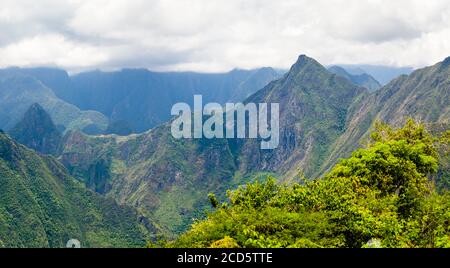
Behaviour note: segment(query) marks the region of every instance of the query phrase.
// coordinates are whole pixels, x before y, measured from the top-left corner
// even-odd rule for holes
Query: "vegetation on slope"
[[[146,231],[138,222],[143,220],[134,209],[125,206],[121,206],[111,199],[108,199],[88,190],[79,182],[69,176],[63,165],[50,156],[41,156],[17,143],[2,132],[0,132],[0,247],[64,247],[69,239],[78,239],[83,247],[138,247],[145,244]]]
[[[427,177],[438,171],[438,156],[437,149],[439,140],[430,136],[422,125],[409,121],[403,128],[395,129],[383,124],[378,124],[365,148],[355,151],[350,158],[342,160],[328,173],[322,179],[289,185],[278,185],[271,177],[264,183],[249,184],[234,191],[228,192],[230,203],[219,204],[213,194],[209,196],[211,203],[217,210],[209,215],[207,219],[194,224],[191,229],[175,241],[163,245],[170,247],[372,247],[450,247],[450,196],[448,192],[439,193],[435,191],[433,184]]]

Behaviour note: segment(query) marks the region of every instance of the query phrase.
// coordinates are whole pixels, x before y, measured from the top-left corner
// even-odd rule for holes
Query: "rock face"
[[[351,74],[347,72],[344,68],[337,66],[333,66],[327,69],[329,70],[329,71],[347,79],[353,83],[355,84],[366,88],[371,92],[375,91],[382,87],[380,83],[374,78],[366,73],[356,74]]]
[[[0,133],[0,236],[4,247],[64,247],[69,239],[76,239],[80,241],[82,247],[141,247],[145,245],[146,234],[139,222],[143,221],[135,210],[130,207],[119,205],[111,199],[106,198],[88,190],[66,172],[68,171],[53,156],[41,155],[17,143],[4,133]]]
[[[53,122],[50,116],[39,104],[35,103],[26,111],[22,120],[10,131],[10,135],[18,142],[38,152],[45,154],[56,154],[62,138],[60,133]]]

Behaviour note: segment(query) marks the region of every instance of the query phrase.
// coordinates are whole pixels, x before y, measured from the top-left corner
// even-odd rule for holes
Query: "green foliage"
[[[450,129],[442,133],[437,144],[440,157],[439,166],[439,170],[437,175],[435,179],[436,181],[437,187],[439,190],[444,189],[448,190],[450,187]]]
[[[239,248],[239,246],[237,242],[232,238],[228,236],[225,236],[223,239],[219,240],[216,241],[211,244],[210,248]]]
[[[450,247],[450,196],[448,192],[436,193],[433,183],[426,177],[438,171],[438,156],[436,148],[436,140],[422,126],[409,120],[403,128],[395,129],[383,124],[377,124],[366,148],[355,151],[350,158],[343,160],[321,179],[292,185],[279,185],[270,177],[263,183],[257,182],[228,192],[230,205],[220,207],[205,220],[196,222],[191,229],[176,240],[164,245],[170,247],[214,247],[224,245],[235,247],[401,247]]]
[[[219,206],[219,202],[216,197],[215,194],[211,193],[209,195],[208,193],[208,198],[212,207],[215,208],[217,208]]]

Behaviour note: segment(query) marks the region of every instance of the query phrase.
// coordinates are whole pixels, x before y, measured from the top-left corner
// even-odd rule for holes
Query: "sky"
[[[316,0],[312,1],[298,0],[91,0],[0,0],[0,67],[15,66],[25,67],[36,66],[50,66],[63,68],[72,72],[94,69],[111,70],[123,68],[146,68],[157,71],[180,71],[221,72],[236,68],[247,69],[268,66],[279,68],[289,68],[300,54],[306,54],[325,65],[340,64],[365,64],[420,67],[437,63],[450,55],[450,0]]]

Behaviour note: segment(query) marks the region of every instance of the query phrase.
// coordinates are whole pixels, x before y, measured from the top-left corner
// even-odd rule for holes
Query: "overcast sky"
[[[294,62],[299,54],[306,54],[327,65],[336,64],[376,64],[419,67],[435,63],[450,55],[450,1],[446,0],[366,0],[316,0],[312,1],[292,0],[160,0],[38,0],[0,0],[0,67],[13,66],[58,66],[74,72],[98,68],[106,70],[128,67],[142,67],[154,70],[185,70],[209,72],[225,71],[234,68],[252,68],[264,66],[287,68]]]

